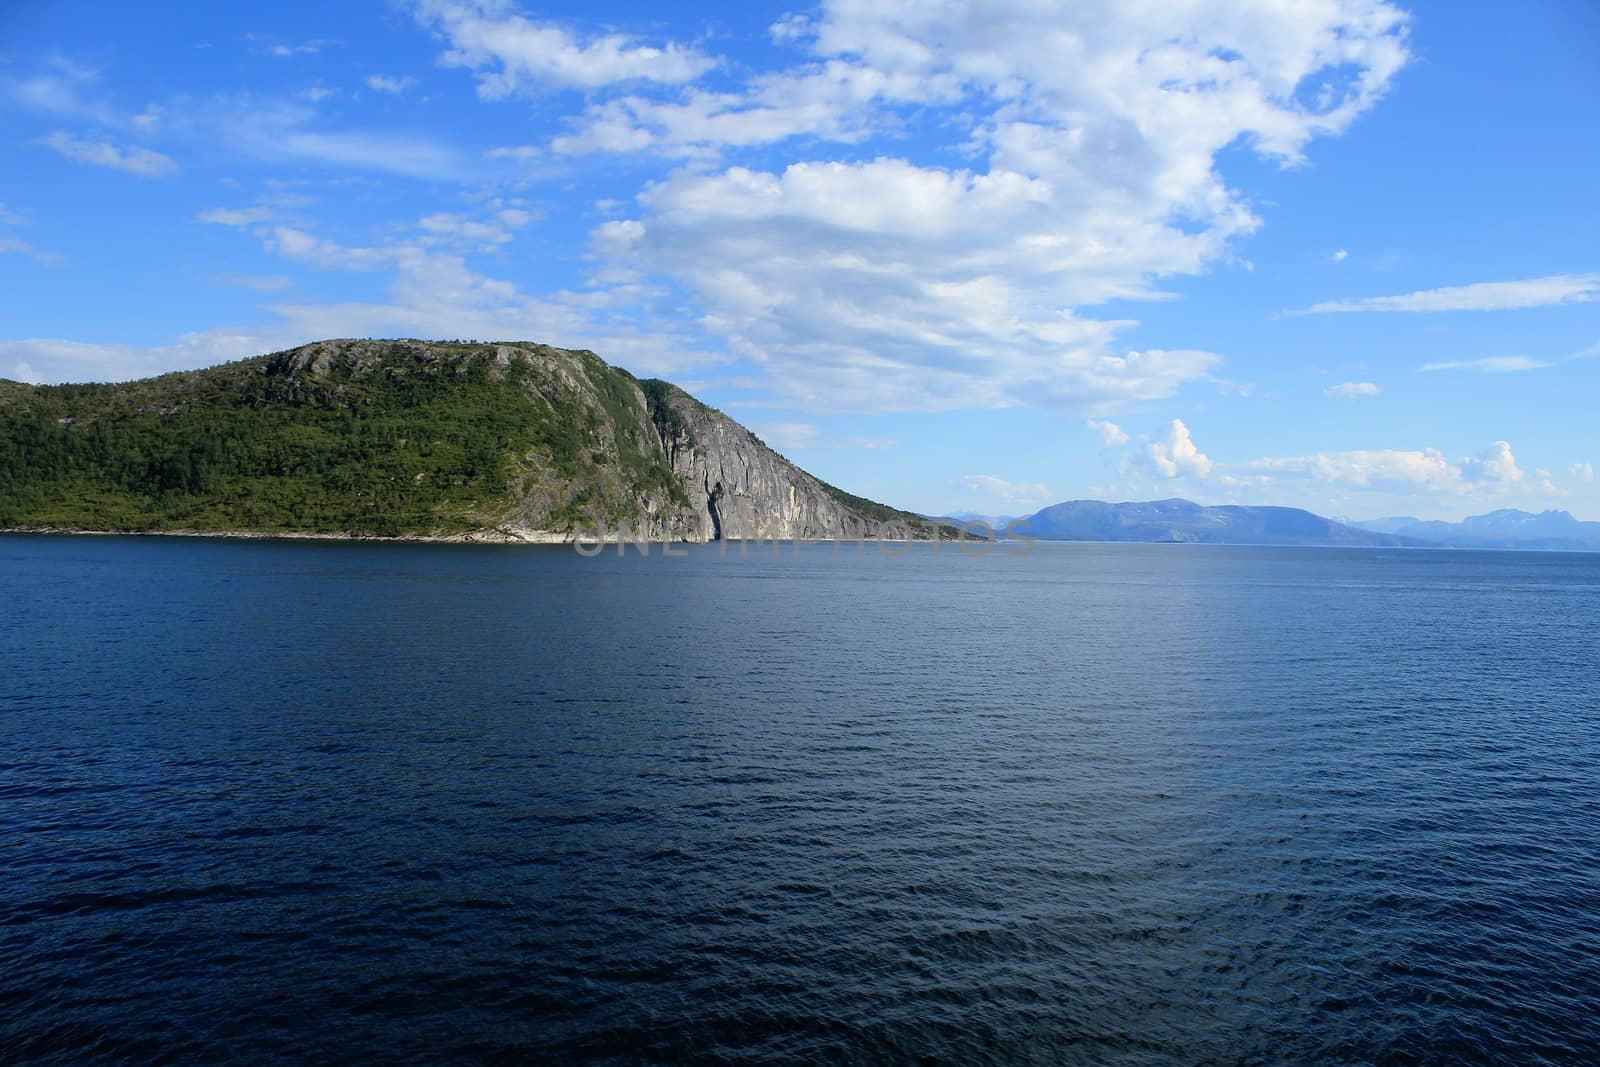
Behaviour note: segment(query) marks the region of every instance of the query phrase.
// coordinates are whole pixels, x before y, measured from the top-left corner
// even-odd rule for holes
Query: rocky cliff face
[[[316,343],[272,357],[270,371],[328,384],[348,377],[401,374],[434,378],[466,375],[479,363],[494,380],[529,393],[546,425],[538,446],[515,458],[516,476],[503,510],[479,515],[483,524],[512,539],[549,540],[631,537],[661,541],[917,538],[933,537],[934,526],[917,516],[847,495],[788,462],[740,424],[667,382],[636,379],[590,353],[525,343],[468,345],[429,342],[336,340]]]
[[[686,540],[767,539],[856,540],[867,538],[928,536],[928,524],[909,515],[868,515],[843,501],[839,492],[785,460],[738,423],[676,388],[662,383],[650,397],[666,458],[689,499],[688,507],[680,510],[684,521],[672,531]]]

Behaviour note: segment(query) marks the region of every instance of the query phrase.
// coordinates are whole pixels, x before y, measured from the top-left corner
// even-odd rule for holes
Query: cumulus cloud
[[[1476,495],[1512,493],[1522,491],[1552,496],[1559,492],[1544,471],[1538,471],[1533,479],[1520,467],[1508,442],[1498,441],[1477,455],[1453,461],[1437,449],[1415,450],[1366,450],[1318,453],[1306,456],[1259,459],[1243,465],[1240,470],[1269,482],[1278,478],[1302,479],[1345,488],[1405,492],[1425,491],[1446,494]]]
[[[1381,393],[1381,388],[1374,383],[1349,381],[1337,384],[1322,390],[1325,396],[1338,399],[1355,399],[1360,397],[1377,395]]]
[[[1328,301],[1316,304],[1300,313],[1409,312],[1486,311],[1520,309],[1588,302],[1600,294],[1600,273],[1562,274],[1518,281],[1487,282],[1412,292],[1408,294]]]
[[[608,222],[596,230],[596,249],[614,263],[679,281],[708,308],[701,325],[768,370],[768,386],[800,406],[840,409],[929,409],[1037,404],[1092,414],[1107,414],[1135,401],[1161,399],[1215,367],[1217,355],[1193,350],[1114,351],[1112,341],[1125,323],[1079,318],[1071,305],[1142,295],[1144,280],[1116,269],[1113,249],[1074,255],[1056,247],[1034,227],[1048,227],[1042,184],[1021,175],[940,171],[882,158],[862,164],[795,164],[778,176],[735,167],[715,177],[683,172],[657,185],[644,196],[651,218]]]
[[[677,84],[693,81],[712,68],[715,62],[693,48],[671,42],[655,47],[618,34],[606,34],[583,40],[561,25],[529,19],[507,3],[490,0],[420,0],[413,8],[418,21],[446,40],[450,48],[439,58],[442,65],[468,68],[476,73],[480,97],[499,100],[514,93],[553,88],[596,89],[617,83],[635,81]]]
[[[1568,469],[1569,474],[1575,478],[1587,482],[1593,482],[1595,478],[1595,471],[1593,465],[1587,462],[1577,462],[1570,465]]]
[[[1173,420],[1164,435],[1158,438],[1143,440],[1132,456],[1132,463],[1167,479],[1190,478],[1204,479],[1211,474],[1214,462],[1197,447],[1186,424],[1181,420]]]
[[[1107,420],[1099,420],[1089,419],[1086,424],[1100,436],[1105,447],[1117,447],[1127,443],[1130,436],[1115,423]]]
[[[43,380],[27,361],[20,361],[12,368],[11,375],[14,380],[32,384],[40,384]]]
[[[1497,441],[1487,450],[1472,458],[1461,461],[1459,466],[1463,479],[1468,483],[1490,483],[1510,485],[1522,482],[1526,476],[1523,470],[1518,466],[1509,443],[1505,441]]]
[[[108,141],[100,141],[78,138],[64,131],[55,131],[38,141],[65,157],[83,163],[115,169],[146,178],[164,176],[176,170],[178,165],[170,158],[158,152],[136,146],[120,147]]]
[[[1435,362],[1425,364],[1418,369],[1423,372],[1433,372],[1457,370],[1470,370],[1494,373],[1519,372],[1540,369],[1550,366],[1547,362],[1521,356],[1512,357],[1490,357],[1471,360]]]
[[[1335,251],[1329,258],[1331,262],[1336,264],[1344,262],[1348,256],[1348,251],[1342,248]]]
[[[993,474],[973,474],[963,476],[960,480],[961,487],[1001,499],[1011,504],[1030,506],[1042,504],[1052,496],[1049,487],[1041,483],[1014,483]]]
[[[922,409],[1026,403],[1097,416],[1168,395],[1212,370],[1218,357],[1194,350],[1122,351],[1114,340],[1129,323],[1088,319],[1082,310],[1112,300],[1159,299],[1161,278],[1201,272],[1228,256],[1230,242],[1260,222],[1216,170],[1217,154],[1241,142],[1268,158],[1295,164],[1312,138],[1339,133],[1380,97],[1406,58],[1403,14],[1382,0],[1287,6],[1269,2],[1134,6],[1103,0],[1060,6],[1018,0],[885,5],[836,0],[811,19],[783,21],[778,38],[809,50],[805,63],[734,86],[599,99],[552,151],[652,151],[705,157],[647,189],[633,217],[605,223],[593,235],[595,253],[620,270],[669,279],[703,307],[702,327],[765,369],[771,385],[795,405],[846,410],[862,406]],[[847,146],[894,129],[931,105],[948,105],[950,145],[980,162],[962,168],[892,157],[797,163],[775,170],[714,164],[723,153],[800,137]]]
[[[1461,484],[1460,471],[1436,450],[1360,450],[1316,453],[1315,455],[1258,459],[1245,465],[1247,472],[1278,476],[1298,476],[1325,483],[1360,488],[1379,487],[1413,489],[1421,488],[1453,489]]]

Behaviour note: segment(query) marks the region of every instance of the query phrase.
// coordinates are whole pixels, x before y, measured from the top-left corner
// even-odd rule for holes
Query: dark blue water
[[[569,549],[2,537],[0,567],[0,1061],[329,1062],[1319,1062],[1589,1061],[1600,1046],[1600,556],[1045,544],[1028,556],[806,552],[583,559]]]

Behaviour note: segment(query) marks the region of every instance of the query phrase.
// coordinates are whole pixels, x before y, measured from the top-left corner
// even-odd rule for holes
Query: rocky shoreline
[[[454,534],[389,534],[231,530],[221,531],[183,530],[100,530],[64,527],[0,527],[0,535],[127,537],[166,537],[233,540],[287,540],[406,543],[572,545],[619,544],[619,537],[612,535],[596,538],[583,534],[503,528]],[[891,544],[956,543],[955,539],[930,538],[865,537],[861,538],[799,538],[800,542],[820,544],[865,542]],[[624,544],[678,545],[719,543],[715,540],[638,538],[621,539]],[[788,543],[794,538],[725,538],[720,543],[745,544]],[[962,541],[981,541],[981,538],[967,537]]]

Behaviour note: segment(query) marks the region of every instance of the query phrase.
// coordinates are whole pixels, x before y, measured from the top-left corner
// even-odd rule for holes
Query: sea
[[[0,1063],[667,1063],[802,1064],[1595,1063],[1600,1043],[1600,555],[1105,544],[709,546],[584,556],[569,547],[11,535],[0,537]]]

